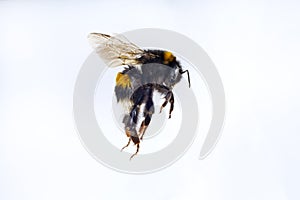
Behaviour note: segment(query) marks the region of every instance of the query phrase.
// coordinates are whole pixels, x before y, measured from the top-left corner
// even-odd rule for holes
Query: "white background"
[[[295,200],[300,199],[299,190],[300,177],[299,94],[300,85],[299,76],[300,14],[298,1],[247,1],[243,0],[217,1],[170,1],[102,1],[50,1],[42,3],[34,2],[0,1],[0,172],[0,199],[74,199],[164,199],[246,200],[250,199]],[[203,161],[197,160],[201,145],[195,143],[183,158],[167,169],[153,174],[138,176],[118,173],[101,165],[89,155],[81,144],[76,132],[72,112],[72,96],[75,80],[82,64],[91,51],[86,38],[88,32],[118,33],[133,29],[147,27],[164,28],[179,32],[191,38],[203,47],[216,64],[224,84],[227,101],[226,122],[222,137],[213,153]]]

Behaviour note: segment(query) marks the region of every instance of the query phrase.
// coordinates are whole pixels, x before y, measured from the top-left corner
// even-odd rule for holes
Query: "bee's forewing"
[[[100,33],[90,33],[88,36],[89,41],[91,45],[95,50],[96,52],[103,60],[109,67],[116,67],[122,65],[129,65],[129,64],[133,65],[138,64],[138,60],[137,59],[143,55],[144,51],[131,42],[129,42],[127,38],[121,35],[112,36]]]

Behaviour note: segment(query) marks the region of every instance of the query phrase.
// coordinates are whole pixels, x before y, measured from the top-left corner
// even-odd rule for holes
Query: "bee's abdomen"
[[[135,89],[141,85],[141,76],[140,72],[136,69],[132,67],[131,67],[123,69],[123,72],[119,72],[117,75],[116,80],[115,92],[118,103],[120,101],[129,101]]]
[[[115,86],[115,92],[117,100],[117,102],[124,100],[129,100],[130,97],[132,93],[132,89],[129,87],[124,87],[126,88],[119,86]]]

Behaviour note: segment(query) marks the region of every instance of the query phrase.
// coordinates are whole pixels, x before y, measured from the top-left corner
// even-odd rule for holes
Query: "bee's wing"
[[[122,65],[132,65],[139,64],[138,58],[139,58],[145,54],[145,52],[134,44],[128,41],[125,37],[121,35],[111,36],[106,34],[98,33],[91,33],[87,36],[91,44],[96,51],[96,52],[103,60],[109,67],[116,67]]]

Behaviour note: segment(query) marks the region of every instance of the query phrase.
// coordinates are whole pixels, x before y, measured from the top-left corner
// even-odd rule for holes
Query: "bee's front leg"
[[[174,108],[174,96],[172,92],[170,93],[172,94],[170,99],[169,101],[170,103],[169,118],[171,118],[171,114]]]
[[[165,97],[165,100],[160,109],[160,113],[161,113],[163,108],[168,104],[166,103],[170,103],[169,118],[171,118],[171,114],[174,108],[174,96],[172,92],[173,91],[168,91]]]

